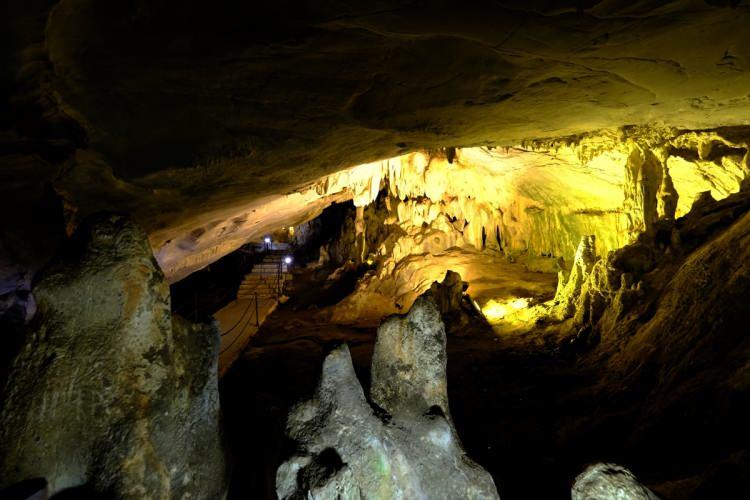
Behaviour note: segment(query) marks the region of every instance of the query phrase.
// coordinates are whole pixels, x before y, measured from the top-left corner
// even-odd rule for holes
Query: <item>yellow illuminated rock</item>
[[[529,307],[529,298],[514,298],[506,301],[500,301],[492,299],[485,304],[481,309],[482,312],[489,322],[491,323],[508,318],[516,314],[521,310]]]
[[[381,223],[399,228],[378,248],[358,249],[363,261],[367,253],[378,257],[379,266],[360,282],[357,294],[340,305],[337,316],[346,322],[378,312],[388,314],[410,306],[415,297],[448,269],[458,271],[470,284],[472,296],[482,292],[472,282],[482,277],[475,271],[501,255],[524,264],[528,269],[561,273],[559,297],[577,297],[593,262],[630,243],[643,231],[649,232],[657,221],[683,215],[701,191],[709,191],[718,199],[738,190],[748,173],[746,144],[733,144],[714,133],[677,133],[672,130],[645,129],[608,131],[573,139],[531,142],[514,148],[458,148],[450,158],[441,151],[414,153],[359,167],[338,175],[325,185],[345,190],[344,179],[356,181],[352,190],[360,221],[357,231],[365,231],[361,204],[375,196],[377,184],[386,191],[388,214]],[[489,318],[504,318],[507,296],[485,304]],[[562,318],[571,313],[571,301],[559,299],[554,314]]]
[[[681,132],[665,129],[606,130],[580,137],[528,142],[513,148],[457,148],[450,158],[443,151],[417,152],[349,168],[322,178],[291,193],[266,197],[242,206],[208,209],[200,216],[205,222],[155,231],[150,235],[160,264],[172,282],[280,226],[292,226],[314,218],[330,203],[351,200],[362,211],[385,189],[390,215],[384,224],[397,224],[405,233],[387,257],[395,264],[411,254],[438,254],[454,247],[494,251],[535,266],[539,257],[561,257],[569,268],[577,245],[584,235],[595,235],[599,257],[630,243],[639,232],[646,231],[659,219],[685,215],[700,192],[709,190],[717,200],[737,191],[748,174],[747,144],[732,142],[714,132]],[[361,248],[361,262],[371,253],[384,254],[384,249]],[[360,231],[368,231],[361,220]]]

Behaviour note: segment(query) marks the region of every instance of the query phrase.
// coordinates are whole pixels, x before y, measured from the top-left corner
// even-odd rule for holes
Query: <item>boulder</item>
[[[41,276],[33,290],[38,309],[31,328],[11,366],[0,416],[0,488],[37,476],[47,479],[50,494],[79,487],[120,498],[222,498],[226,492],[225,461],[220,441],[217,367],[219,335],[214,327],[192,324],[171,315],[169,288],[155,260],[144,232],[123,216],[102,214],[83,224],[66,251]]]
[[[332,351],[325,360],[321,379],[313,398],[299,404],[290,412],[286,433],[296,442],[298,452],[278,468],[276,480],[277,492],[280,499],[305,498],[319,499],[406,498],[454,499],[459,498],[500,498],[490,475],[466,456],[449,416],[447,399],[445,333],[436,304],[420,297],[407,315],[390,317],[380,326],[372,363],[371,404],[366,398],[354,371],[348,348],[345,344]]]
[[[572,500],[609,500],[613,499],[624,500],[658,500],[658,496],[640,483],[629,470],[619,465],[608,463],[597,463],[588,467],[575,480],[571,494]]]

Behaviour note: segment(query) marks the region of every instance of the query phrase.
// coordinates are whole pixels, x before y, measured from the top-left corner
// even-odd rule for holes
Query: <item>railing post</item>
[[[256,327],[259,327],[259,312],[258,301],[257,290],[254,294],[255,306],[256,323]]]
[[[277,271],[277,302],[280,298],[281,294],[281,276],[282,270],[283,260],[279,260]]]

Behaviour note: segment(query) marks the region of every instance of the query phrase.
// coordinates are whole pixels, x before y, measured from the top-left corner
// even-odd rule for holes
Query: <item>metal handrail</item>
[[[220,351],[220,355],[228,351],[236,342],[240,338],[252,319],[252,315],[248,317],[247,312],[253,304],[252,301],[246,308],[237,323],[223,333],[220,334],[222,338],[224,337],[240,325],[245,318],[247,315],[247,321],[245,322],[244,326],[240,331],[225,348]],[[276,293],[276,301],[280,300],[281,294],[281,287],[283,271],[283,260],[279,260],[277,267],[276,280],[277,280]],[[256,291],[254,294],[255,316],[255,326],[258,327],[260,326],[259,310],[258,295]]]

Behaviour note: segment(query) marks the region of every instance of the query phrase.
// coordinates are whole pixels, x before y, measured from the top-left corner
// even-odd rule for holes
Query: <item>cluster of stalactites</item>
[[[712,132],[678,132],[644,128],[634,132],[612,131],[566,140],[529,143],[514,149],[469,148],[456,150],[452,156],[418,152],[358,166],[327,177],[318,187],[325,193],[349,191],[356,207],[369,206],[385,189],[390,216],[385,222],[399,225],[408,235],[426,226],[450,235],[443,239],[452,245],[499,250],[511,255],[522,253],[557,256],[573,261],[573,248],[583,235],[596,234],[599,256],[635,241],[638,234],[651,231],[657,220],[677,218],[687,213],[700,192],[709,191],[716,200],[738,191],[750,173],[747,144],[731,142]],[[365,232],[361,208],[358,212],[358,231]]]

